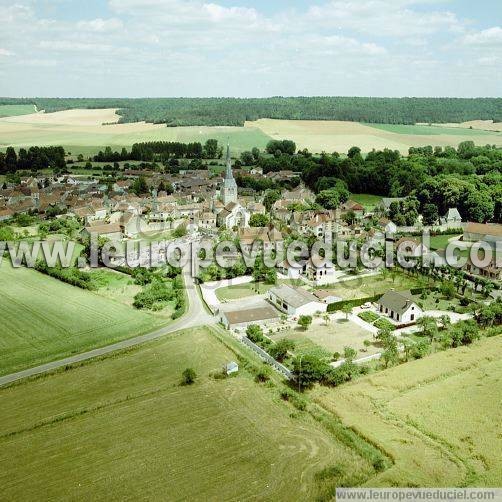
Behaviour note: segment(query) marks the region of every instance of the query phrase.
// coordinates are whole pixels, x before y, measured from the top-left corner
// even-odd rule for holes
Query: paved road
[[[148,334],[129,339],[104,347],[92,350],[15,373],[0,377],[0,386],[6,385],[24,378],[47,372],[67,365],[84,361],[97,357],[109,354],[118,350],[134,347],[149,341],[155,340],[173,332],[193,327],[212,324],[216,322],[214,317],[207,313],[200,298],[193,280],[189,265],[183,269],[183,275],[188,298],[188,309],[184,316],[174,321],[166,326]]]

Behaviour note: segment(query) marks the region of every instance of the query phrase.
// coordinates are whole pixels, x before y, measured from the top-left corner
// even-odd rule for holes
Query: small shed
[[[227,363],[224,367],[224,371],[226,375],[230,375],[236,373],[238,373],[239,369],[239,367],[237,363],[232,361],[232,362]]]

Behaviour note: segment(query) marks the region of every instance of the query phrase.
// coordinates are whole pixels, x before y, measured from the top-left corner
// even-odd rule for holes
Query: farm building
[[[377,302],[379,313],[388,315],[394,321],[404,324],[413,323],[423,315],[423,311],[412,299],[410,292],[397,292],[393,290],[389,290]]]
[[[321,302],[312,294],[300,288],[296,288],[288,285],[280,285],[280,286],[273,288],[269,291],[269,301],[279,309],[289,315],[295,316],[306,315],[311,315],[320,312],[326,312],[327,308],[326,304]]]
[[[246,309],[224,311],[220,311],[218,315],[218,320],[228,329],[233,329],[244,328],[251,324],[261,325],[270,322],[275,322],[279,321],[279,312],[271,306],[263,302],[263,306]]]

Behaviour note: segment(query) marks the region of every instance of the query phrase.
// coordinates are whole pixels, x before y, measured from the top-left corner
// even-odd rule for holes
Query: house
[[[238,373],[239,369],[239,367],[237,363],[232,361],[232,362],[227,363],[224,367],[224,372],[227,376],[233,374]]]
[[[387,315],[391,319],[401,324],[407,324],[415,322],[424,315],[422,309],[413,301],[411,292],[407,291],[403,292],[397,292],[393,290],[389,290],[377,302],[379,313]]]
[[[271,322],[278,322],[280,318],[278,311],[271,306],[263,302],[265,305],[251,308],[234,310],[225,310],[223,309],[218,312],[218,321],[228,329],[232,329],[245,328],[251,324],[255,324],[260,325]]]
[[[497,266],[497,258],[492,258],[491,262],[487,266],[482,268],[474,264],[470,256],[467,258],[467,262],[464,267],[467,272],[473,275],[477,275],[492,280],[502,280],[502,268]]]
[[[332,284],[335,282],[335,268],[333,264],[324,260],[318,259],[319,263],[314,263],[311,257],[307,262],[305,268],[305,272],[307,280],[312,282],[316,286]]]
[[[12,210],[7,208],[8,209],[0,209],[0,221],[6,221],[12,218],[14,214],[14,213]]]
[[[292,264],[287,260],[284,261],[277,265],[278,272],[289,279],[294,280],[300,280],[304,272],[305,268],[305,261],[301,262],[296,265]]]
[[[440,218],[440,223],[451,228],[456,228],[460,226],[462,222],[462,218],[457,208],[450,208],[447,213],[444,217]]]
[[[395,225],[392,221],[387,218],[384,217],[379,219],[378,223],[381,228],[386,235],[392,235],[396,234],[397,230],[397,225]]]
[[[395,244],[396,251],[404,256],[408,256],[417,258],[422,257],[429,254],[429,249],[423,243],[416,239],[409,237],[401,237]]]
[[[231,202],[226,205],[222,211],[217,214],[217,222],[219,227],[225,227],[231,229],[235,227],[242,228],[249,227],[250,213],[242,206],[237,202]]]
[[[345,214],[350,213],[348,212],[353,212],[357,220],[358,219],[359,220],[363,218],[365,214],[365,207],[360,204],[352,200],[348,200],[347,202],[343,203],[340,207],[340,211]]]
[[[474,242],[483,241],[495,247],[497,242],[502,242],[502,224],[484,224],[469,222],[464,230],[463,236],[463,240],[469,242]]]
[[[256,243],[255,249],[259,249],[263,248],[265,250],[275,249],[283,244],[284,240],[281,232],[271,225],[267,227],[239,228],[238,233],[238,238],[240,243],[241,251],[249,253],[253,248],[253,244]]]
[[[123,236],[121,227],[119,223],[102,223],[102,224],[90,226],[86,226],[82,231],[82,235],[89,237],[92,235],[105,238],[112,240],[120,240]]]
[[[312,294],[303,289],[294,287],[287,285],[281,285],[271,289],[268,294],[269,301],[281,311],[293,316],[312,315],[318,312],[326,312],[327,306],[325,303],[319,302],[317,298]]]

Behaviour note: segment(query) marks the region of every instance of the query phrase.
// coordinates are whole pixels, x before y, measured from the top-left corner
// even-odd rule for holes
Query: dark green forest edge
[[[121,123],[144,121],[154,123],[165,123],[169,126],[243,126],[245,121],[254,121],[262,118],[300,120],[337,120],[372,123],[401,124],[430,123],[458,123],[474,120],[491,120],[502,123],[502,98],[380,98],[358,97],[274,97],[249,99],[231,98],[143,98],[139,99],[113,98],[0,98],[0,104],[33,104],[46,113],[78,108],[118,108]]]

